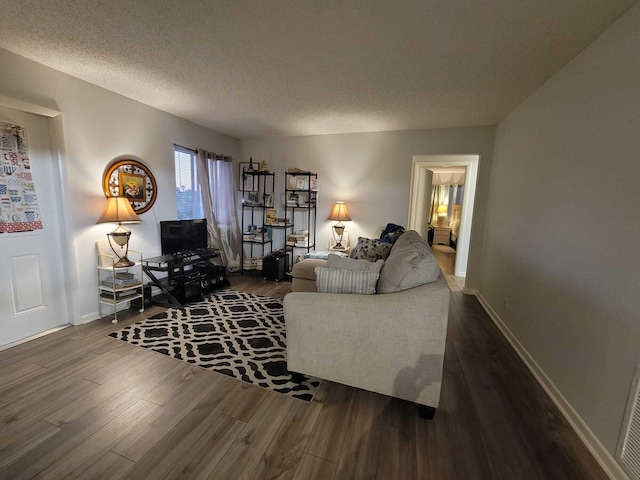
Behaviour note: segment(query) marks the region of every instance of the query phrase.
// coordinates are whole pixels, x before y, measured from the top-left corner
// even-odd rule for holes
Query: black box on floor
[[[289,264],[289,256],[286,254],[281,256],[271,255],[264,257],[263,262],[263,277],[268,280],[279,281],[285,279]]]
[[[151,292],[151,286],[148,285],[141,287],[144,291],[144,308],[146,309],[152,306]],[[140,298],[134,298],[130,303],[130,309],[136,309],[140,310],[142,307],[142,303]],[[137,291],[139,293],[141,289],[139,288]]]

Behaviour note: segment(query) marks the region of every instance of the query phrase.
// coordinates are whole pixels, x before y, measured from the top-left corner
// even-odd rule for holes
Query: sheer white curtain
[[[240,267],[241,234],[237,217],[236,200],[236,190],[231,157],[224,156],[198,149],[198,157],[197,166],[202,195],[203,208],[209,232],[210,247],[221,249],[223,262],[229,271],[237,271]]]
[[[449,187],[446,185],[433,185],[432,189],[431,200],[430,217],[430,221],[431,225],[438,225],[438,218],[439,214],[438,210],[441,205],[449,205]]]
[[[453,205],[462,205],[463,190],[463,186],[455,184],[441,184],[432,186],[430,214],[430,222],[433,226],[438,224],[438,208],[442,205],[447,205],[447,215],[444,224],[449,225],[452,220]]]

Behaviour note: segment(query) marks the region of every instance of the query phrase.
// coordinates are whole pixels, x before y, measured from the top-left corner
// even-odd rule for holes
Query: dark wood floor
[[[0,479],[137,479],[158,478],[239,479],[383,479],[498,479],[583,480],[607,478],[482,309],[477,300],[456,290],[452,295],[441,405],[432,421],[420,419],[414,404],[325,381],[311,404],[270,392],[107,337],[109,331],[153,314],[151,310],[134,315],[114,326],[106,319],[66,329],[0,353]],[[232,285],[235,289],[282,298],[289,291],[289,283],[264,282],[246,277],[233,277]]]

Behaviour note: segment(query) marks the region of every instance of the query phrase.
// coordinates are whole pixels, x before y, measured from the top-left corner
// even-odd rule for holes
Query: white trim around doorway
[[[469,253],[471,233],[478,175],[480,159],[480,155],[468,154],[459,155],[414,155],[412,163],[412,174],[410,194],[409,217],[408,224],[410,229],[416,229],[424,215],[424,206],[428,203],[431,191],[427,192],[424,184],[425,172],[430,168],[460,166],[466,167],[465,186],[460,226],[454,271],[454,275],[466,278]]]

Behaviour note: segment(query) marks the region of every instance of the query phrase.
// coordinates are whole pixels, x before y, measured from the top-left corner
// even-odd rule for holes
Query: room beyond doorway
[[[456,245],[456,252],[453,273],[456,277],[466,277],[472,224],[477,180],[479,165],[479,155],[415,155],[413,159],[408,228],[418,231],[425,239],[430,226],[429,211],[433,173],[430,169],[437,167],[462,167],[466,168],[465,179],[465,188],[460,216],[460,227]]]

